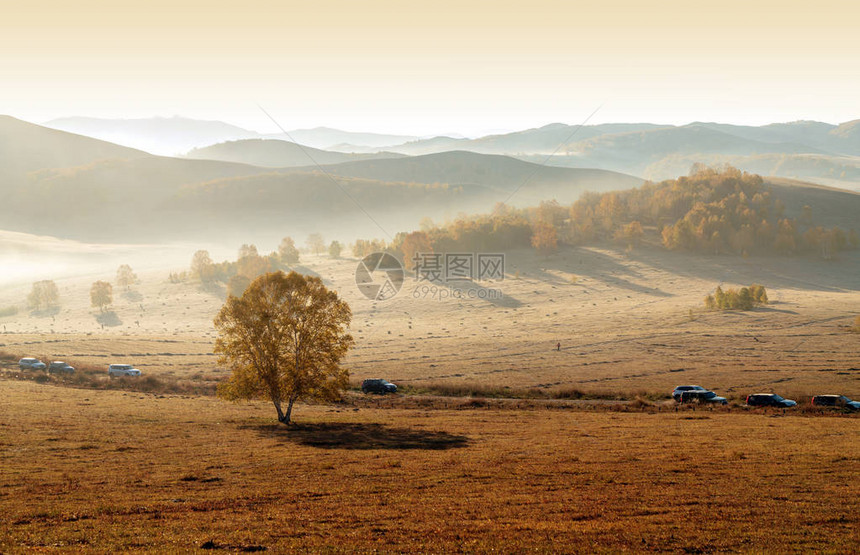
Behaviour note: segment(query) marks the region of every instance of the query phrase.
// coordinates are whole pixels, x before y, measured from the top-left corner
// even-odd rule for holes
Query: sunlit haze
[[[855,2],[826,0],[819,2],[732,1],[706,4],[676,1],[530,2],[528,11],[509,2],[304,2],[134,1],[120,3],[43,1],[3,4],[0,28],[0,104],[3,112],[35,123],[63,116],[131,117],[172,116],[222,120],[264,133],[277,130],[254,103],[264,105],[286,129],[326,126],[356,130],[418,134],[460,133],[470,135],[526,128],[558,121],[576,125],[601,106],[591,123],[641,121],[680,124],[698,120],[753,124],[810,119],[836,123],[858,118],[860,34],[856,32],[858,8]]]

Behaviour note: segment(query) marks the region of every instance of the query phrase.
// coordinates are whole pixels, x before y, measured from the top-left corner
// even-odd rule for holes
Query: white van
[[[110,364],[108,372],[110,377],[121,376],[139,376],[141,373],[141,371],[128,364]]]

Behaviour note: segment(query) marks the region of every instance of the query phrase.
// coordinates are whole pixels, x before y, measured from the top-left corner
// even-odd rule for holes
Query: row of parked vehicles
[[[672,397],[676,402],[684,404],[689,403],[727,405],[727,399],[699,385],[679,385],[673,390]],[[757,393],[746,396],[746,406],[761,407],[790,408],[796,406],[798,402],[770,393]],[[50,373],[71,374],[75,373],[75,368],[62,361],[53,361],[48,365],[35,358],[27,358],[19,359],[19,369],[24,370],[46,370]],[[812,405],[818,407],[832,407],[841,408],[853,411],[860,411],[860,402],[851,399],[843,395],[817,395],[812,398]],[[363,380],[361,388],[364,394],[375,393],[380,394],[397,393],[397,385],[383,379],[375,378]],[[110,364],[108,370],[109,377],[127,376],[139,376],[141,371],[128,364]]]
[[[47,365],[43,362],[35,358],[27,357],[19,360],[18,364],[20,370],[45,370],[49,373],[64,374],[75,374],[75,368],[68,364],[62,361],[54,361]],[[141,371],[128,364],[110,364],[108,370],[109,377],[128,376],[139,376]]]
[[[714,392],[697,385],[682,385],[676,387],[672,393],[673,399],[679,403],[720,404],[725,406],[728,402],[726,398],[719,396]],[[746,406],[760,407],[790,408],[798,405],[796,401],[784,398],[779,395],[770,393],[757,393],[746,396]],[[817,395],[812,398],[812,405],[818,407],[832,407],[855,411],[860,411],[860,402],[851,399],[843,395]]]

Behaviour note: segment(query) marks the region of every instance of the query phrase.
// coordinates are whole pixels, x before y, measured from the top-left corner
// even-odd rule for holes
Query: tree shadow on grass
[[[122,298],[132,302],[139,302],[143,299],[143,295],[139,292],[135,290],[127,289],[121,293]]]
[[[106,327],[113,327],[122,325],[122,322],[116,312],[112,311],[108,311],[96,314],[96,319],[98,323]]]
[[[356,423],[332,422],[330,423],[314,423],[296,424],[286,427],[280,424],[250,425],[245,428],[255,429],[263,436],[276,438],[284,442],[326,449],[368,450],[373,449],[406,450],[443,450],[466,447],[470,442],[467,436],[452,434],[441,431],[429,431],[406,428],[387,427],[377,423]]]
[[[41,309],[35,309],[30,311],[30,317],[43,318],[53,317],[60,313],[60,306],[52,306],[47,308]]]

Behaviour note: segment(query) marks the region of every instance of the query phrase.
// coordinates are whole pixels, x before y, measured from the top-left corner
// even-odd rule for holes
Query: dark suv
[[[60,361],[54,361],[49,364],[48,368],[48,372],[51,373],[71,374],[75,373],[75,368],[68,364],[64,362]]]
[[[860,410],[860,402],[851,400],[851,399],[843,395],[819,395],[812,398],[812,405],[818,407],[831,407],[842,408],[854,411]]]
[[[683,392],[688,391],[707,391],[702,386],[694,385],[680,385],[676,386],[672,393],[672,396],[675,401],[680,402],[682,401],[681,397]]]
[[[775,407],[780,408],[788,408],[796,406],[796,401],[785,399],[778,395],[774,394],[751,394],[746,399],[746,404],[750,406]]]
[[[377,394],[393,393],[397,393],[397,386],[383,379],[367,379],[363,381],[361,388],[363,393],[379,393]]]
[[[717,396],[717,394],[712,391],[704,390],[689,390],[685,391],[682,391],[678,402],[685,403],[697,402],[702,404],[711,403],[726,405],[727,403],[727,399],[723,397]]]

